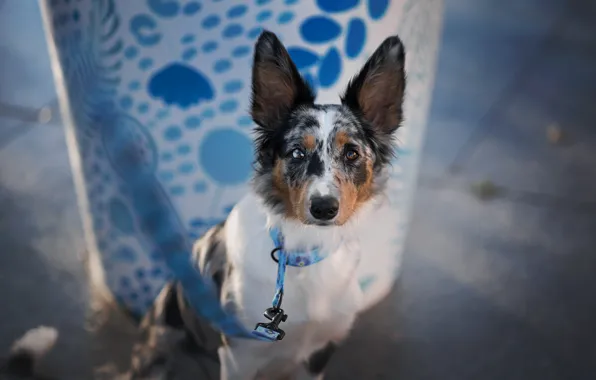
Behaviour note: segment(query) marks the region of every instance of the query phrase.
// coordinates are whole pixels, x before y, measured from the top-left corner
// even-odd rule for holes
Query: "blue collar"
[[[285,332],[279,328],[279,324],[286,321],[287,316],[281,307],[283,297],[286,266],[303,267],[318,263],[327,256],[321,254],[318,246],[309,251],[288,251],[284,249],[284,240],[283,235],[278,228],[271,228],[269,232],[271,238],[274,244],[274,248],[271,254],[272,259],[278,263],[278,267],[275,293],[272,302],[272,307],[267,309],[263,315],[272,322],[258,323],[253,332],[258,338],[271,341],[279,340],[283,339]]]

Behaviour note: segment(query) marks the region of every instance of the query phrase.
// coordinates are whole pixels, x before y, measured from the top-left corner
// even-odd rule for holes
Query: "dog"
[[[401,260],[393,245],[398,217],[385,190],[396,145],[395,133],[402,123],[405,85],[405,48],[398,36],[386,38],[347,86],[339,104],[315,104],[315,93],[299,73],[288,52],[275,34],[265,30],[256,41],[252,74],[251,115],[255,124],[255,169],[250,191],[233,209],[225,221],[214,227],[195,243],[193,250],[194,263],[203,277],[212,280],[225,310],[235,315],[249,332],[264,321],[263,311],[279,312],[273,320],[282,340],[271,342],[222,335],[188,306],[182,286],[174,282],[166,285],[141,324],[141,338],[133,350],[131,369],[117,379],[203,379],[242,380],[265,379],[322,379],[327,365],[337,347],[348,336],[357,316],[388,295]],[[283,288],[278,293],[279,255],[283,252],[306,252],[305,259],[286,269]],[[18,351],[33,364],[38,351],[27,349]]]
[[[171,316],[169,326],[182,332],[206,352],[216,352],[220,363],[220,378],[225,380],[280,379],[293,378],[322,379],[327,364],[336,348],[348,335],[358,315],[382,299],[391,290],[393,274],[400,262],[391,243],[398,222],[385,190],[396,145],[395,133],[402,123],[405,85],[405,49],[398,36],[386,38],[347,86],[339,104],[316,105],[314,92],[299,73],[286,48],[272,32],[264,31],[256,41],[252,74],[251,116],[255,124],[255,169],[250,191],[233,209],[224,223],[212,228],[194,246],[194,263],[204,277],[212,279],[225,309],[237,316],[246,329],[251,330],[264,319],[263,311],[271,307],[271,296],[276,287],[276,274],[279,269],[274,252],[282,240],[285,251],[323,252],[325,256],[314,264],[287,268],[283,292],[284,340],[270,342],[225,336],[221,337],[187,307],[181,286],[169,285],[161,297],[162,304],[154,309]],[[372,277],[378,279],[364,289],[361,279]],[[270,231],[278,231],[281,239],[277,241]]]

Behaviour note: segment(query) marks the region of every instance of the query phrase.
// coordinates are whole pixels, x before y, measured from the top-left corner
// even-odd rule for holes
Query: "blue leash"
[[[273,227],[269,232],[275,247],[271,253],[272,259],[278,263],[276,286],[272,304],[263,314],[270,322],[258,323],[253,331],[247,330],[241,322],[233,315],[226,312],[222,307],[219,301],[214,295],[210,286],[205,278],[201,277],[198,271],[190,264],[191,260],[187,252],[180,251],[166,256],[167,263],[176,278],[183,288],[187,300],[196,313],[211,323],[226,336],[271,342],[282,340],[286,333],[278,326],[287,320],[287,316],[281,308],[283,297],[286,265],[302,267],[314,264],[325,258],[316,248],[309,252],[289,252],[284,249],[284,240],[281,231]]]

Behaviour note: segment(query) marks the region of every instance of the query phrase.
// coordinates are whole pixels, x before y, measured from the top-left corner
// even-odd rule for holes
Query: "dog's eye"
[[[349,161],[353,161],[357,159],[359,156],[359,154],[356,150],[350,149],[345,152],[345,158]]]
[[[302,150],[297,148],[298,149],[294,149],[291,153],[292,158],[296,160],[300,160],[304,159],[305,155],[305,154]]]

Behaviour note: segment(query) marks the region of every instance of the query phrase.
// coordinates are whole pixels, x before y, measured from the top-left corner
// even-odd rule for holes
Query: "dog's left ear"
[[[264,31],[260,36],[255,46],[254,61],[252,75],[252,95],[251,114],[254,121],[264,130],[272,131],[279,127],[288,115],[292,108],[300,104],[313,103],[315,96],[312,90],[300,75],[288,52],[273,32]]]
[[[377,133],[389,135],[399,128],[403,114],[402,108],[405,88],[405,74],[404,70],[405,56],[405,49],[399,37],[394,36],[386,39],[376,50],[363,67],[358,75],[351,80],[342,98],[342,103],[362,116]]]

